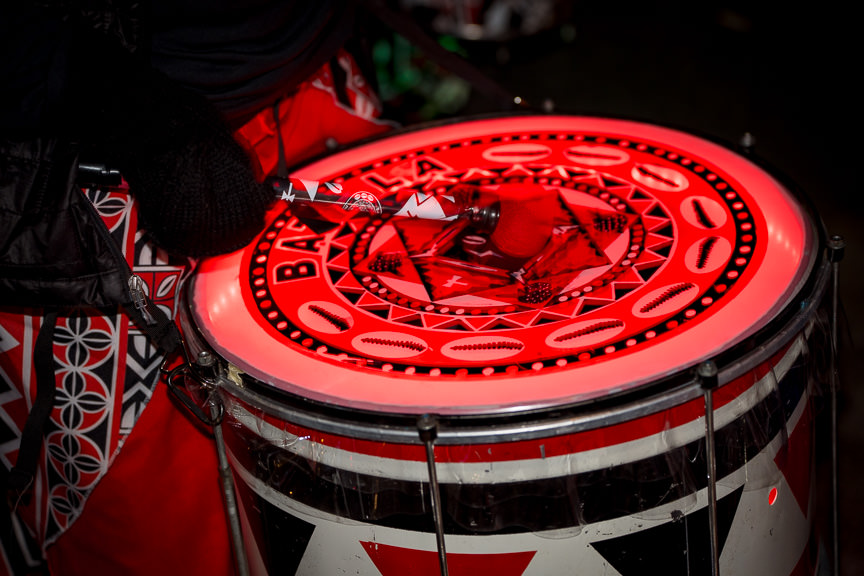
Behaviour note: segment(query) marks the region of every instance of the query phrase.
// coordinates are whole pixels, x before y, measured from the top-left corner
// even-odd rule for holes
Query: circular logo
[[[761,251],[756,222],[762,217],[745,191],[710,163],[681,151],[604,134],[548,131],[497,134],[430,145],[328,175],[328,180],[360,191],[349,198],[343,219],[322,222],[300,219],[287,208],[272,221],[246,256],[244,297],[260,324],[287,346],[317,353],[323,361],[343,363],[365,370],[400,371],[410,374],[471,376],[560,369],[643,348],[702,321],[730,298]],[[444,207],[459,206],[461,211],[448,219],[414,217],[423,213],[449,213]],[[382,213],[381,203],[405,207],[396,215]]]

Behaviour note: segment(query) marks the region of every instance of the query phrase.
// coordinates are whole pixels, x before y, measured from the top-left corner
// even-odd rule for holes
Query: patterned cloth
[[[0,555],[0,574],[25,574],[38,568],[45,558],[52,574],[231,574],[232,567],[213,444],[210,436],[168,399],[165,386],[158,386],[162,357],[124,314],[82,310],[57,319],[53,349],[57,391],[53,412],[45,431],[44,451],[32,490],[13,505],[12,534],[4,534]],[[380,120],[380,105],[347,52],[336,58],[346,90],[336,90],[330,63],[277,106],[287,165],[325,152],[334,141],[342,144],[386,131],[392,126]],[[96,208],[132,268],[146,282],[149,298],[172,318],[190,266],[152,247],[138,228],[136,204],[125,186],[81,190]],[[0,308],[0,462],[8,470],[16,462],[21,432],[36,394],[33,348],[43,317]],[[275,172],[278,146],[273,110],[263,110],[235,134],[262,166],[262,176]]]

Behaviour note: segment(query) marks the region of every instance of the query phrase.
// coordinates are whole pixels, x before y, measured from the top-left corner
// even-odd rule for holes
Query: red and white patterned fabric
[[[208,431],[203,429],[170,400],[165,386],[158,385],[161,357],[125,314],[85,310],[57,319],[53,349],[57,391],[53,412],[45,431],[44,450],[31,492],[14,504],[12,535],[21,545],[9,556],[1,551],[14,549],[6,543],[0,549],[0,575],[30,572],[45,559],[54,576],[70,574],[232,574],[232,561],[218,478],[215,449]],[[329,64],[278,106],[287,165],[324,153],[332,140],[342,144],[389,130],[392,124],[379,120],[381,107],[348,53],[341,53],[337,60],[346,78],[347,104],[339,101]],[[9,470],[16,462],[21,432],[36,394],[34,344],[43,318],[0,307],[0,463]],[[149,298],[173,318],[178,294],[189,271],[188,264],[153,247],[138,227],[135,202],[125,187],[106,189],[86,189],[82,191],[94,205],[135,273],[145,281]],[[262,167],[262,177],[275,171],[278,161],[278,143],[272,109],[267,108],[235,133]]]
[[[386,131],[393,127],[392,123],[380,119],[381,104],[361,73],[354,59],[346,52],[341,52],[336,60],[345,78],[345,85],[348,102],[341,102],[334,86],[334,76],[329,65],[324,66],[289,98],[282,99],[278,104],[279,128],[283,136],[285,157],[289,166],[309,159],[324,153],[335,144],[342,145]],[[264,175],[275,175],[278,165],[277,124],[272,110],[264,110],[236,131],[237,139],[246,145],[257,159]]]

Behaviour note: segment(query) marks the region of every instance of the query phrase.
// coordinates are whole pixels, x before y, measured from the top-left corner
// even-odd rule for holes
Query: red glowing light
[[[417,204],[448,195],[458,185],[507,201],[506,230],[487,230],[463,220],[373,219],[353,211],[331,231],[315,232],[292,216],[286,202],[275,206],[261,238],[238,252],[203,262],[192,284],[192,312],[200,330],[219,354],[249,374],[276,387],[341,406],[447,413],[496,410],[506,406],[539,407],[590,398],[648,383],[728,348],[768,324],[794,295],[816,252],[806,216],[786,189],[764,171],[733,152],[684,133],[639,123],[593,118],[547,116],[506,118],[459,123],[390,136],[303,167],[295,177],[365,187],[380,196],[409,193]],[[549,196],[522,231],[515,198],[524,191]]]
[[[769,505],[773,505],[776,501],[778,495],[778,491],[776,487],[772,487],[769,493],[768,500]]]

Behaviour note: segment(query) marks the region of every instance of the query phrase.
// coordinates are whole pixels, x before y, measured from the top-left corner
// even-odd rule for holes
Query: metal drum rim
[[[544,436],[549,430],[576,430],[593,428],[590,422],[601,420],[597,427],[685,402],[701,395],[701,391],[690,375],[691,370],[685,367],[675,373],[629,390],[567,404],[441,415],[440,443],[448,443],[450,438],[480,442],[490,437],[480,428],[493,427],[497,431],[492,437],[511,440]],[[802,330],[814,312],[826,290],[829,268],[824,256],[825,232],[809,198],[779,172],[758,159],[749,156],[744,158],[778,181],[797,202],[805,217],[814,246],[809,247],[810,262],[799,271],[799,287],[791,292],[786,305],[757,332],[720,353],[720,385],[746,372],[765,360]],[[226,391],[263,407],[274,416],[305,420],[319,428],[325,423],[328,431],[348,431],[361,437],[413,443],[416,439],[416,430],[409,423],[401,427],[389,424],[378,432],[370,433],[363,429],[369,425],[356,415],[363,414],[373,422],[376,418],[391,417],[401,420],[416,418],[417,414],[335,406],[301,397],[290,392],[280,390],[244,374],[244,388],[229,380],[223,382]],[[420,131],[434,127],[479,120],[533,116],[538,114],[513,113],[458,118],[412,126],[389,133],[385,137]],[[634,122],[682,132],[709,142],[742,156],[726,143],[675,127],[623,117],[579,115],[579,117]],[[571,416],[550,419],[549,415],[558,412],[582,411],[617,403],[616,409],[603,408],[592,416],[575,419]],[[272,396],[297,402],[299,407],[290,409],[287,405],[271,405]],[[383,138],[377,137],[358,142],[339,151],[349,150]],[[469,419],[481,422],[478,426],[463,426]],[[333,418],[322,419],[322,412],[337,414]],[[267,391],[263,394],[248,389],[249,385]],[[200,348],[211,348],[200,336]],[[500,420],[519,421],[514,426]],[[183,309],[188,317],[188,299]],[[321,158],[315,158],[303,164],[314,163]],[[808,287],[813,293],[805,294]]]
[[[629,420],[679,405],[702,396],[704,392],[690,369],[685,370],[650,385],[650,390],[638,389],[607,397],[528,411],[462,415],[439,415],[438,444],[473,444],[534,439],[595,429]],[[359,439],[408,444],[421,444],[416,425],[416,414],[374,412],[326,405],[273,388],[246,375],[227,377],[224,371],[218,382],[220,391],[254,406],[264,413],[294,424],[326,432]],[[750,350],[728,364],[720,360],[719,383],[721,387],[770,359],[777,351],[803,333],[812,320],[826,293],[830,277],[830,263],[825,259],[812,279],[811,294],[794,300],[785,311],[789,313],[778,331],[767,333],[777,319],[755,335],[724,353],[725,357],[732,357],[744,347]],[[217,356],[225,369],[228,363],[208,346],[189,317],[185,299],[180,313],[185,322],[185,333],[193,356],[203,349]]]

